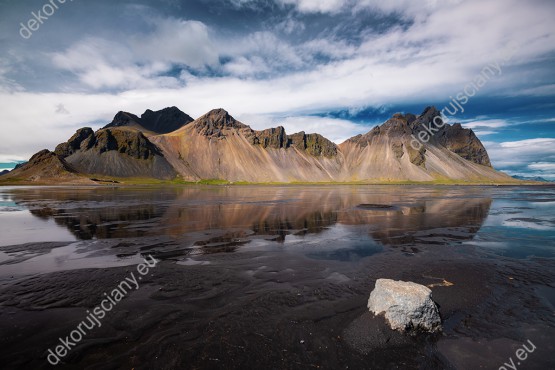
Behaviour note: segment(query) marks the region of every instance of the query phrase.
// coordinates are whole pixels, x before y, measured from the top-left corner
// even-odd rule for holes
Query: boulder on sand
[[[411,282],[396,281],[388,279],[377,279],[375,288],[370,295],[368,303],[368,309],[376,315],[385,313],[385,317],[392,329],[403,331],[419,331],[436,332],[441,330],[441,320],[438,309],[432,298],[430,289],[425,286]]]

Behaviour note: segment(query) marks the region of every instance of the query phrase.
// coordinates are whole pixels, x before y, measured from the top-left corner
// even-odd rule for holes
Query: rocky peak
[[[35,164],[39,163],[56,156],[56,154],[47,149],[43,149],[32,156],[28,162],[30,164]]]
[[[90,127],[86,127],[78,130],[76,132],[67,142],[59,144],[56,148],[54,152],[58,155],[64,158],[71,155],[80,149],[82,144],[90,138],[94,136],[94,132]]]
[[[28,162],[23,163],[19,165],[11,172],[15,176],[23,175],[25,178],[25,174],[30,175],[29,180],[34,181],[34,179],[40,179],[40,177],[47,177],[58,178],[65,173],[73,173],[77,171],[62,158],[62,157],[51,151],[45,149],[38,152],[31,157]],[[39,173],[34,169],[40,169]]]
[[[137,116],[131,113],[122,111],[119,111],[114,117],[112,121],[112,122],[105,126],[105,128],[112,127],[116,127],[129,126],[135,124],[140,124],[140,118]]]
[[[111,122],[103,128],[124,127],[134,127],[142,131],[148,131],[157,134],[163,134],[172,132],[193,121],[193,119],[176,107],[171,107],[156,111],[148,109],[139,117],[131,113],[119,111]]]
[[[427,106],[422,113],[418,118],[422,123],[428,123],[432,122],[433,118],[438,117],[436,116],[441,116],[441,112],[434,106]]]
[[[148,109],[141,115],[140,121],[141,120],[140,124],[146,129],[159,134],[169,133],[175,131],[193,121],[194,119],[174,106],[155,111]]]
[[[401,136],[406,134],[410,135],[412,132],[408,122],[407,117],[400,113],[397,113],[383,124],[380,127],[380,133],[390,136]]]
[[[367,133],[363,135],[358,135],[348,140],[364,148],[370,144],[376,137],[384,136],[395,139],[391,146],[391,148],[397,158],[403,157],[403,147],[405,147],[409,154],[411,162],[416,165],[423,165],[425,162],[425,155],[426,150],[425,145],[419,150],[413,149],[410,144],[411,135],[417,136],[418,132],[431,125],[435,130],[435,134],[430,137],[430,144],[443,146],[452,152],[469,161],[486,166],[491,167],[491,163],[486,150],[483,145],[471,129],[466,129],[460,124],[437,126],[443,122],[438,122],[437,117],[441,117],[441,112],[436,108],[428,105],[418,117],[409,113],[405,114],[397,113],[395,114],[381,126],[377,126]]]
[[[220,108],[211,111],[197,119],[194,124],[197,131],[198,132],[203,135],[213,137],[225,137],[223,130],[232,129],[244,129],[249,127],[234,119],[228,112]]]

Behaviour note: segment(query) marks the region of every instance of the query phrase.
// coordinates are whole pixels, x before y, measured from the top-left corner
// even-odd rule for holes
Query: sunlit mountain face
[[[52,149],[78,128],[88,126],[97,129],[107,124],[116,111],[141,112],[175,106],[195,118],[216,107],[223,107],[258,130],[281,125],[289,132],[317,132],[339,144],[351,136],[367,132],[397,112],[417,112],[430,104],[443,111],[452,123],[459,122],[474,130],[490,154],[493,166],[510,174],[555,179],[554,30],[555,3],[548,1],[487,0],[414,2],[397,0],[386,3],[374,0],[282,0],[94,1],[54,2],[55,7],[41,0],[0,2],[0,106],[2,113],[2,139],[0,143],[0,160],[7,169],[42,149]]]

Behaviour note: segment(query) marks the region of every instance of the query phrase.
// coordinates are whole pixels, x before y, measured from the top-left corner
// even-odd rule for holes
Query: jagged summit
[[[409,113],[397,113],[381,125],[375,127],[366,134],[361,134],[346,140],[363,148],[384,138],[388,140],[396,139],[398,140],[391,144],[396,156],[402,157],[402,153],[407,152],[413,164],[421,166],[425,164],[425,153],[428,146],[441,146],[467,160],[480,165],[491,167],[491,163],[486,149],[471,129],[466,129],[459,123],[449,124],[444,121],[439,110],[433,106],[427,106],[419,116]],[[421,131],[425,131],[425,141],[415,143],[410,141],[416,141]],[[436,118],[440,116],[441,120]]]
[[[243,129],[249,127],[233,118],[226,110],[219,108],[210,111],[196,120],[194,121],[194,125],[198,132],[206,136],[217,137],[225,136],[222,130],[231,129]]]
[[[132,127],[144,132],[146,134],[163,134],[175,131],[193,121],[191,117],[174,106],[157,111],[153,111],[148,109],[139,117],[131,113],[122,111],[117,113],[111,123],[110,123],[103,128],[120,127]]]

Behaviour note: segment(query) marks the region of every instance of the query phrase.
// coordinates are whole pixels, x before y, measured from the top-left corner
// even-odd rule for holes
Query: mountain
[[[19,165],[13,170],[5,174],[1,175],[1,179],[9,182],[11,180],[20,180],[37,183],[71,183],[88,181],[79,176],[78,171],[63,159],[51,151],[44,149],[33,155],[29,161],[23,164]]]
[[[459,125],[444,125],[425,143],[414,143],[419,133],[438,119],[439,111],[433,107],[428,107],[419,115],[398,113],[381,125],[375,127],[366,134],[353,137],[338,145],[318,134],[301,132],[288,135],[282,126],[258,131],[235,119],[223,109],[215,109],[195,120],[189,122],[178,108],[172,107],[156,112],[147,110],[140,118],[130,113],[119,112],[112,123],[95,132],[89,128],[79,129],[68,141],[57,146],[54,152],[43,153],[39,158],[53,162],[64,176],[90,176],[148,178],[167,180],[178,178],[187,181],[219,179],[235,182],[368,182],[429,181],[466,182],[519,182],[514,179],[493,169],[486,150],[472,131]],[[2,177],[30,181],[41,177],[46,166],[34,156],[30,162]],[[178,129],[169,132],[157,133],[174,127]]]
[[[114,128],[101,129],[95,132],[90,128],[79,129],[68,141],[58,145],[54,152],[44,150],[34,155],[29,162],[17,167],[13,171],[1,177],[4,179],[19,179],[26,182],[52,182],[77,180],[86,181],[87,177],[82,175],[96,175],[112,177],[154,178],[164,180],[172,180],[177,174],[171,166],[161,154],[158,148],[148,140],[146,136],[136,128],[126,127],[112,127]]]
[[[534,177],[533,175],[532,177],[515,175],[512,177],[518,180],[527,181],[546,182],[553,182],[552,180],[548,180],[542,177],[536,176]]]
[[[498,181],[510,181],[508,176],[493,170],[486,149],[470,129],[465,129],[459,124],[452,125],[446,124],[426,143],[414,143],[419,132],[433,123],[436,117],[441,117],[440,112],[433,107],[427,107],[419,117],[412,114],[397,114],[380,126],[376,126],[366,134],[353,137],[340,145],[340,149],[345,159],[345,166],[348,170],[348,177],[344,180],[354,180],[377,179],[383,181],[425,181],[444,180],[475,181],[489,180]]]
[[[176,107],[170,107],[157,111],[147,110],[139,117],[131,113],[119,111],[111,122],[103,128],[126,127],[130,127],[138,129],[148,136],[168,133],[176,130],[184,126],[193,121],[193,118],[183,112]]]

